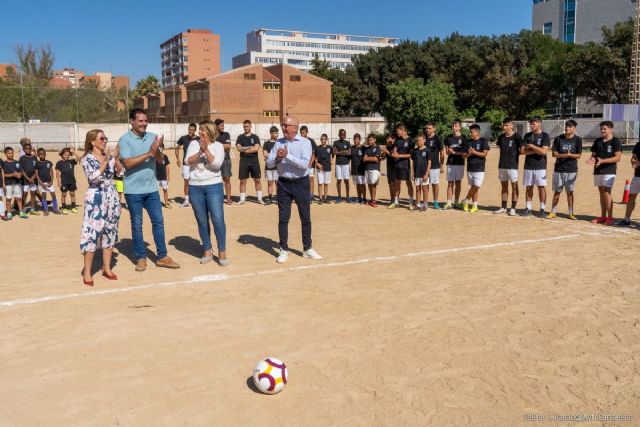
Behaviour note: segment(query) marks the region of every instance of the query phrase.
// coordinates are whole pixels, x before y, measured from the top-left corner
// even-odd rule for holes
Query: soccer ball
[[[275,394],[281,392],[288,380],[288,370],[285,364],[281,360],[271,357],[269,357],[259,361],[254,370],[253,379],[256,387],[262,392],[266,394]]]

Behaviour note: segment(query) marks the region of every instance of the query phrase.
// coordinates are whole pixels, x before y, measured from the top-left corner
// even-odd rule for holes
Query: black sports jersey
[[[256,144],[260,145],[260,140],[258,136],[254,134],[246,135],[242,134],[237,137],[236,146],[240,146],[246,148],[253,148]],[[240,152],[240,158],[253,161],[258,161],[258,153],[256,152],[252,153]]]
[[[469,155],[467,159],[467,172],[485,172],[485,168],[486,158],[473,155]],[[479,138],[478,140],[474,140],[470,139],[466,141],[466,149],[472,148],[477,151],[481,152],[485,152],[490,150],[489,144],[487,140],[483,138]]]
[[[635,154],[638,159],[640,159],[640,142],[634,146],[632,153]],[[636,177],[640,177],[640,167],[639,167],[635,169],[634,176]]]
[[[61,185],[66,186],[71,185],[76,183],[74,168],[77,164],[77,159],[70,159],[68,160],[61,160],[56,163],[55,168],[56,170],[60,171]]]
[[[431,160],[431,154],[430,150],[426,147],[420,149],[418,148],[414,149],[412,155],[414,176],[416,179],[423,178],[427,171],[428,162]]]
[[[317,147],[316,151],[317,161],[322,166],[324,171],[331,171],[332,147],[328,146],[329,145],[323,146],[322,145]]]
[[[337,140],[333,142],[333,147],[338,151],[350,150],[351,145],[350,145],[349,141],[345,140]],[[336,155],[336,160],[335,165],[348,165],[350,161],[351,155],[350,154],[346,155]]]
[[[429,149],[431,161],[431,169],[440,169],[441,166],[440,161],[440,153],[443,149],[443,145],[438,136],[434,135],[433,137],[426,137],[425,146]]]
[[[519,160],[520,150],[522,143],[522,138],[517,133],[507,136],[503,133],[498,137],[497,145],[500,149],[499,168],[502,169],[518,169],[519,165]]]
[[[275,144],[276,141],[268,140],[269,141],[265,141],[262,147],[262,149],[268,153],[270,153],[273,148],[274,148]],[[277,166],[275,165],[271,168],[267,166],[264,168],[267,170],[277,170]]]
[[[445,140],[444,145],[448,148],[452,148],[454,152],[459,153],[463,153],[465,149],[465,145],[467,138],[463,135],[458,136],[450,135]],[[447,165],[452,165],[465,166],[465,159],[460,155],[455,155],[449,154],[447,158]]]
[[[351,175],[364,175],[364,165],[362,159],[364,155],[365,148],[363,145],[355,146],[355,145],[351,147],[351,167],[350,171]]]
[[[611,158],[615,156],[615,153],[620,152],[622,148],[621,142],[614,136],[610,141],[606,142],[601,138],[596,139],[592,145],[591,152],[596,154],[596,157],[603,159]],[[594,166],[594,175],[599,175],[616,174],[617,170],[617,163],[610,163],[608,164],[602,164],[598,166]]]
[[[389,153],[386,156],[387,173],[392,173],[395,167],[395,158],[392,157],[391,154],[394,150],[395,144],[388,144],[384,146]]]
[[[180,137],[176,143],[178,146],[182,146],[183,150],[183,161],[186,160],[186,155],[188,148],[191,143],[195,141],[196,143],[199,141],[199,137],[195,136],[193,139],[188,136],[190,135],[184,135]]]
[[[168,158],[167,155],[163,154],[163,158],[161,162],[156,159],[156,179],[160,181],[164,181],[167,180],[167,167],[170,163]]]
[[[397,139],[394,145],[396,153],[402,155],[410,154],[414,148],[415,144],[410,137],[406,139]],[[399,158],[395,160],[395,169],[408,169],[410,163],[408,158]]]
[[[230,144],[231,142],[231,138],[229,133],[227,132],[221,132],[216,139],[216,141],[221,143],[224,144]],[[225,150],[225,160],[228,159],[230,160],[230,151]]]
[[[52,175],[53,163],[48,160],[40,161],[39,159],[36,163],[36,169],[37,175],[41,182],[52,183]]]
[[[19,160],[22,172],[30,178],[34,177],[37,159],[35,156],[31,156],[23,155]]]
[[[4,174],[0,173],[0,187],[3,187],[4,185],[3,175]],[[3,170],[4,170],[4,163],[1,158],[0,161],[0,169]]]
[[[564,134],[556,137],[553,142],[552,150],[557,153],[562,154],[578,154],[582,153],[582,139],[578,136],[574,136],[571,138],[567,138]],[[577,159],[569,158],[556,158],[554,166],[554,172],[578,172],[578,163]]]
[[[547,156],[540,154],[529,154],[525,156],[524,170],[546,170],[547,166]],[[526,147],[527,144],[532,144],[538,147],[550,147],[550,137],[545,131],[538,134],[534,134],[530,132],[524,135],[522,144]]]
[[[382,151],[380,147],[376,144],[366,147],[365,152],[365,157],[375,157],[380,159],[382,155]],[[380,165],[379,161],[374,162],[365,162],[365,170],[380,170]]]
[[[7,185],[14,185],[20,183],[21,178],[17,177],[10,177],[6,176],[8,174],[12,174],[17,172],[19,173],[23,172],[19,161],[14,160],[12,161],[4,161],[3,169],[5,174],[5,183]]]

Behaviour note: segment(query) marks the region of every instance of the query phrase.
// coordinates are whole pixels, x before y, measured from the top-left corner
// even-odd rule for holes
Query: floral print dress
[[[99,248],[111,249],[118,240],[118,226],[121,210],[118,195],[113,180],[115,173],[115,159],[111,158],[103,173],[100,173],[100,162],[90,153],[81,158],[81,166],[88,180],[89,186],[86,193],[84,203],[84,217],[82,227],[80,243],[81,253],[94,252]]]

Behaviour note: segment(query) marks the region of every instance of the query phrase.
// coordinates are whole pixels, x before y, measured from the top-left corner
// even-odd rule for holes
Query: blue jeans
[[[152,231],[157,253],[157,259],[161,259],[167,256],[162,208],[158,191],[152,193],[138,194],[125,194],[125,199],[130,212],[131,222],[132,237],[135,255],[137,260],[146,258],[146,251],[142,229],[143,219],[143,208],[148,212],[152,225]]]
[[[226,228],[224,218],[224,196],[223,183],[218,184],[204,185],[189,185],[189,200],[195,215],[204,251],[210,251],[212,248],[209,223],[209,217],[213,224],[214,232],[217,243],[218,251],[222,252],[226,250]]]

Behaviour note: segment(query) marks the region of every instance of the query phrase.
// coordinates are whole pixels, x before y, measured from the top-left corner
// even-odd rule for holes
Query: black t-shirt
[[[621,151],[622,147],[621,142],[616,138],[614,137],[606,143],[604,142],[603,138],[596,139],[592,145],[591,152],[596,154],[597,158],[606,159],[614,157],[616,153]],[[594,166],[594,175],[599,175],[616,174],[617,168],[617,163],[611,163],[609,164],[602,164],[599,166]]]
[[[443,145],[438,136],[434,135],[433,137],[426,137],[426,141],[425,146],[429,149],[431,161],[431,169],[440,169],[440,153],[443,148]]]
[[[366,147],[365,152],[365,156],[370,157],[376,157],[380,159],[382,152],[380,146],[374,143],[374,145]],[[379,160],[375,162],[365,162],[365,170],[380,170],[380,165]]]
[[[640,159],[640,142],[635,145],[633,150],[632,153],[635,154],[638,159]],[[634,177],[640,177],[640,167],[639,167],[635,169]]]
[[[164,181],[167,180],[167,165],[171,164],[170,163],[169,161],[168,156],[163,154],[163,158],[161,162],[156,159],[156,179],[160,181]]]
[[[4,182],[2,174],[0,172],[0,187],[4,186]],[[4,163],[1,158],[0,161],[0,169],[3,170],[4,170]]]
[[[552,150],[559,154],[582,154],[582,139],[578,136],[573,136],[572,138],[568,138],[563,134],[556,137],[553,142]],[[578,163],[577,159],[567,158],[556,158],[554,166],[554,172],[572,173],[578,171]]]
[[[23,173],[25,173],[31,179],[35,173],[37,158],[34,156],[29,156],[25,155],[20,158],[19,162]]]
[[[312,148],[312,155],[316,155],[317,145],[314,139],[312,138],[306,138],[310,141]]]
[[[199,141],[199,137],[195,135],[195,138],[191,139],[188,135],[184,135],[180,137],[176,143],[178,146],[182,146],[183,148],[183,162],[186,158],[186,156],[188,148],[190,144],[191,143],[195,141]]]
[[[255,146],[255,144],[260,144],[260,140],[258,136],[254,134],[250,134],[249,136],[243,134],[238,136],[236,143],[236,146],[242,146],[240,147],[250,148]],[[258,161],[258,152],[253,153],[249,153],[241,152],[240,154],[240,158],[250,161]]]
[[[486,158],[480,157],[474,155],[470,155],[467,159],[467,172],[485,172],[485,168]],[[472,148],[480,152],[485,152],[490,150],[489,142],[484,138],[480,138],[475,141],[471,139],[467,140],[465,144],[467,149]]]
[[[333,142],[333,147],[338,151],[350,150],[351,145],[350,145],[349,141],[345,140],[337,140]],[[336,155],[336,160],[335,165],[348,165],[350,161],[351,155]]]
[[[405,139],[397,139],[395,142],[395,147],[396,153],[402,155],[411,154],[411,153],[415,146],[415,144],[411,138]],[[410,163],[408,158],[399,158],[395,160],[395,168],[400,169],[408,169]]]
[[[270,153],[273,148],[274,148],[275,144],[276,141],[268,140],[266,141],[265,141],[262,147],[262,149],[268,153]],[[271,167],[266,166],[266,170],[277,170],[277,166]]]
[[[14,160],[12,161],[4,161],[3,169],[5,174],[12,174],[16,172],[21,173],[22,169],[19,161]],[[7,176],[5,180],[5,185],[14,185],[20,183],[21,178],[13,177],[9,177]]]
[[[427,169],[428,161],[431,160],[431,151],[426,147],[421,149],[415,148],[412,153],[414,176],[416,179],[423,178],[426,173]]]
[[[351,175],[364,175],[364,165],[362,161],[365,149],[364,145],[355,146],[355,145],[351,147],[351,169],[350,171]]]
[[[220,133],[216,139],[216,142],[219,142],[223,144],[230,144],[231,142],[230,135],[227,131]],[[230,161],[230,151],[225,149],[225,160],[229,159]]]
[[[386,150],[390,153],[386,155],[387,174],[393,171],[395,167],[395,157],[394,159],[391,155],[395,146],[395,144],[390,144],[392,145],[386,144],[388,145],[385,145]]]
[[[498,137],[497,145],[500,149],[499,168],[502,169],[518,169],[519,165],[519,160],[520,150],[522,143],[522,138],[517,133],[513,133],[511,136],[507,136],[503,133]]]
[[[530,154],[525,156],[525,162],[524,169],[529,170],[546,170],[547,166],[547,156],[539,154]],[[538,147],[550,147],[550,137],[546,132],[542,132],[536,135],[530,132],[523,137],[523,145],[532,144],[536,145]]]
[[[52,173],[53,163],[48,160],[40,161],[39,159],[36,163],[36,168],[37,174],[41,182],[48,183],[52,183]]]
[[[446,138],[444,143],[447,148],[452,148],[454,152],[458,153],[463,153],[465,149],[466,136],[462,135],[458,136],[451,135]],[[455,155],[449,154],[447,158],[447,165],[465,166],[465,159],[460,155]]]
[[[76,183],[74,168],[77,164],[77,160],[73,159],[67,160],[61,160],[56,163],[55,168],[56,170],[60,171],[61,186],[66,186],[71,185]]]
[[[317,161],[323,168],[325,172],[331,171],[332,147],[328,146],[329,145],[323,146],[322,145],[317,147],[316,151]]]

